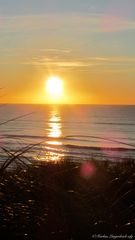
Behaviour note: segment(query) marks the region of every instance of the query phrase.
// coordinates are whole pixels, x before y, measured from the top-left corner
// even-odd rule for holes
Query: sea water
[[[56,162],[64,158],[81,161],[88,160],[92,158],[100,160],[110,160],[131,159],[135,159],[135,106],[124,106],[102,105],[0,105],[0,156],[1,160],[7,158],[13,154],[22,152],[21,157],[25,155],[34,160],[41,161],[52,161]]]

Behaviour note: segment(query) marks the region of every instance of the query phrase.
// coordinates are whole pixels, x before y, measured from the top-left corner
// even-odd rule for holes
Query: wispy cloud
[[[135,21],[129,20],[113,15],[109,15],[103,14],[101,18],[101,27],[102,31],[107,32],[115,32],[119,31],[134,30],[135,28]]]
[[[27,54],[20,57],[20,59],[12,59],[12,54],[15,54],[11,51],[6,53],[10,54],[10,58],[8,55],[8,58],[3,61],[3,59],[0,60],[0,64],[13,64],[28,65],[38,67],[53,69],[57,70],[58,69],[67,70],[72,69],[77,70],[90,71],[97,70],[103,72],[101,71],[108,70],[116,70],[125,71],[126,69],[130,70],[129,69],[133,70],[135,63],[135,57],[124,56],[106,57],[102,56],[86,57],[76,57],[76,52],[70,51],[70,49],[40,49],[36,50],[35,48],[35,54],[28,56]],[[19,54],[24,52],[23,49],[19,51]]]
[[[92,14],[76,13],[64,14],[62,13],[58,14],[53,14],[38,15],[24,16],[1,17],[0,18],[0,30],[6,32],[18,32],[27,31],[46,30],[51,30],[79,32],[100,32],[117,31],[134,30],[135,28],[135,21],[133,21],[121,18],[118,17],[113,15],[99,14]]]
[[[24,62],[23,64],[30,65],[38,66],[44,68],[58,70],[67,70],[65,71],[71,70],[84,71],[88,71],[93,72],[91,71],[106,72],[111,71],[115,72],[119,72],[130,71],[128,70],[134,71],[135,59],[135,57],[122,57],[118,56],[114,57],[89,57],[85,58],[81,57],[72,57],[72,61],[71,59],[61,58],[56,58],[44,57],[39,56],[39,57],[34,58],[29,61]]]
[[[37,49],[32,48],[31,51],[27,52],[24,48],[18,48],[18,52],[14,48],[12,49],[6,49],[6,48],[1,50],[0,64],[14,64],[27,65],[37,67],[47,68],[51,69],[60,70],[58,69],[65,70],[70,70],[72,69],[82,71],[94,71],[92,70],[99,71],[106,71],[110,70],[113,71],[117,70],[124,71],[127,69],[131,69],[133,70],[135,63],[135,57],[125,56],[109,56],[111,57],[100,55],[102,56],[89,56],[85,57],[80,53],[67,48],[67,49],[62,48],[58,49],[48,48],[41,48]]]

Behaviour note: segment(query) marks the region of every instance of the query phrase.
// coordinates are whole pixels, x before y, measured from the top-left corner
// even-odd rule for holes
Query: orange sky
[[[112,71],[108,72],[103,70],[99,71],[98,68],[93,72],[70,69],[55,71],[54,70],[46,71],[35,66],[27,66],[27,68],[20,69],[19,67],[12,72],[8,72],[8,71],[4,73],[2,79],[5,79],[3,87],[0,91],[1,95],[1,103],[40,103],[42,104],[51,102],[45,90],[45,83],[49,76],[56,75],[60,77],[63,81],[64,85],[64,96],[63,100],[59,99],[58,103],[81,104],[83,103],[88,104],[88,103],[93,104],[135,104],[134,89],[135,82],[133,78],[129,76],[128,71],[118,72]]]
[[[37,1],[33,0],[33,4],[29,3],[25,0],[20,4],[15,0],[11,1],[7,0],[7,2],[0,3],[0,78],[0,103],[39,103],[43,104],[52,102],[45,90],[45,82],[49,76],[58,76],[63,80],[64,88],[64,98],[59,99],[58,103],[81,104],[135,104],[135,97],[134,93],[135,87],[135,50],[134,46],[135,38],[135,2],[126,0],[110,1],[104,0],[100,1],[96,0],[82,1],[78,0],[79,4],[75,4],[76,1],[55,0],[55,3],[51,0],[47,3],[42,0]]]

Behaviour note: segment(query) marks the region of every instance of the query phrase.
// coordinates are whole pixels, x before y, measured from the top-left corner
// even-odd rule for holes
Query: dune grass
[[[6,171],[0,185],[1,187],[0,197],[1,201],[1,236],[5,239],[12,236],[15,239],[87,239],[91,239],[92,234],[134,234],[135,224],[135,204],[134,200],[135,190],[135,164],[130,161],[118,163],[91,161],[83,163],[77,163],[73,162],[69,159],[55,164],[47,163],[18,167],[11,172]],[[82,175],[82,170],[83,164],[90,164],[95,168],[94,174]]]

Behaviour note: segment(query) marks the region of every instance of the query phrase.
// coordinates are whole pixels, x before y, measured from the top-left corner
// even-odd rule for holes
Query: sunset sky
[[[135,0],[53,0],[0,0],[0,103],[49,103],[49,99],[45,90],[45,83],[49,76],[59,76],[63,81],[64,95],[63,99],[59,99],[59,103],[115,104],[135,104]]]

